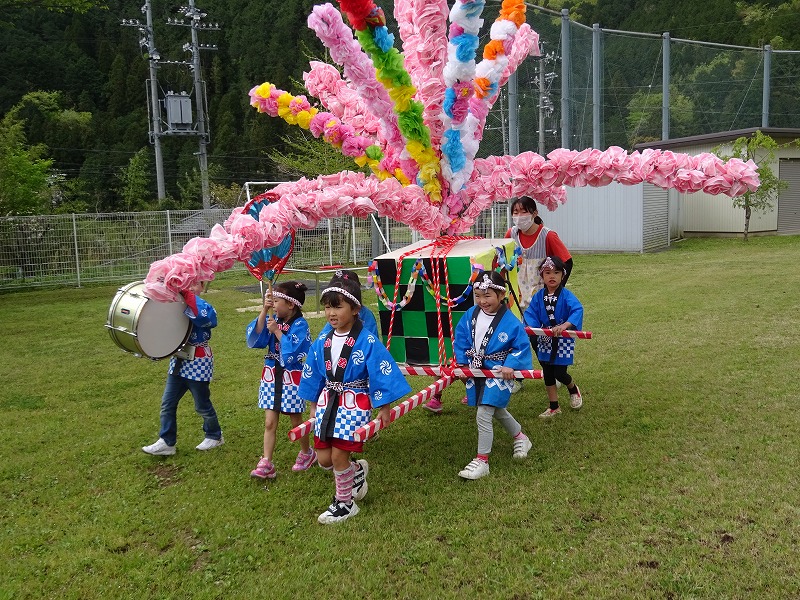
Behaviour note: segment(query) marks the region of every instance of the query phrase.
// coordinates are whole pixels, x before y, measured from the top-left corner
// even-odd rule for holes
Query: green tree
[[[85,12],[94,7],[105,7],[106,4],[104,0],[0,0],[0,10],[5,10],[19,8],[40,8],[55,12],[75,11],[81,13]]]
[[[270,151],[269,157],[275,164],[279,172],[295,177],[307,177],[314,178],[320,175],[331,174],[346,170],[368,172],[364,169],[360,169],[351,157],[344,156],[338,149],[302,130],[298,130],[287,136],[282,138],[286,149]]]
[[[626,127],[628,138],[629,147],[633,147],[637,143],[660,140],[662,131],[662,102],[663,94],[659,92],[654,93],[639,91],[632,98],[627,107]],[[683,95],[671,90],[670,97],[670,137],[674,138],[689,135],[694,119],[694,106],[691,100]]]
[[[772,207],[774,202],[781,190],[786,188],[788,184],[775,175],[771,166],[774,162],[778,151],[791,145],[800,146],[799,140],[783,144],[779,144],[770,136],[764,134],[759,130],[749,137],[744,136],[736,139],[732,144],[727,154],[723,146],[716,147],[713,152],[723,159],[738,158],[744,161],[752,160],[756,163],[760,181],[759,187],[754,191],[749,191],[742,195],[732,199],[734,206],[745,210],[744,239],[748,241],[749,221],[753,210],[763,212]]]
[[[149,148],[145,147],[136,152],[126,167],[122,168],[118,176],[119,184],[117,190],[123,202],[124,210],[129,211],[146,210],[151,209],[153,193],[152,169]]]
[[[41,158],[42,148],[27,146],[22,122],[16,120],[7,114],[0,122],[0,214],[6,216],[40,214],[48,211],[50,197],[49,192],[50,169],[52,161]]]

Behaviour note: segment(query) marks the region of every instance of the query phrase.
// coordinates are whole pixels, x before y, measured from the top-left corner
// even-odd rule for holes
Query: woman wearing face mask
[[[505,237],[512,238],[522,250],[523,260],[518,273],[519,291],[519,304],[523,311],[527,308],[533,295],[544,286],[539,271],[539,264],[547,256],[555,256],[561,259],[565,267],[565,273],[562,281],[565,286],[573,266],[573,261],[570,253],[558,236],[556,232],[545,227],[542,220],[538,215],[536,202],[530,197],[524,196],[514,200],[511,206],[513,225],[507,232]]]

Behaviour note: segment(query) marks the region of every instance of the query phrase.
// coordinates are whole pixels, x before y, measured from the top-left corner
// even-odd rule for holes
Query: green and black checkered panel
[[[411,364],[439,364],[438,347],[438,329],[435,298],[431,295],[429,287],[420,275],[417,282],[414,294],[408,304],[401,310],[395,312],[390,352],[396,361]],[[469,257],[451,257],[447,261],[450,297],[458,297],[467,289],[472,268]],[[378,269],[385,291],[389,298],[393,298],[396,274],[396,262],[392,259],[378,259]],[[452,355],[451,333],[446,304],[442,304],[439,308],[441,315],[446,354],[449,359]],[[401,300],[406,292],[415,260],[410,258],[403,260],[403,266],[397,299]],[[379,315],[383,342],[387,343],[391,312],[379,302]],[[457,324],[464,312],[474,305],[471,293],[463,302],[452,309],[453,327]],[[440,277],[444,278],[444,260],[437,259]],[[427,273],[431,273],[431,259],[424,259],[423,263]],[[448,289],[442,284],[440,290],[443,298],[448,295]]]
[[[395,312],[389,351],[397,362],[422,365],[439,365],[438,344],[437,304],[428,286],[420,275],[417,281],[413,296],[404,308]],[[439,286],[442,297],[458,298],[467,288],[472,274],[472,259],[466,255],[458,255],[457,249],[446,257],[447,262],[449,290],[443,285]],[[377,257],[378,272],[385,292],[389,299],[393,299],[397,272],[395,259]],[[403,260],[401,276],[399,280],[397,302],[401,301],[406,292],[416,258],[412,256]],[[446,358],[452,357],[452,346],[447,304],[438,306],[441,316]],[[452,308],[453,329],[457,325],[464,313],[474,305],[474,297],[470,294],[460,304]],[[383,343],[387,342],[391,315],[391,311],[379,302],[379,317]],[[478,263],[491,267],[495,253],[492,247],[473,259]],[[444,281],[444,259],[436,259],[440,280]],[[432,278],[431,259],[425,257],[423,264],[428,276]],[[513,240],[504,240],[506,252],[513,253]],[[512,283],[516,286],[516,273],[512,273]]]

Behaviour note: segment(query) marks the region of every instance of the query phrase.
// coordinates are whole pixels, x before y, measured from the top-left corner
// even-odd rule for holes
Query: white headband
[[[505,292],[507,287],[493,283],[489,275],[485,273],[483,276],[483,280],[474,284],[473,287],[482,290],[486,290],[490,288],[499,290]]]
[[[542,262],[539,267],[539,273],[546,269],[554,270],[558,270],[552,258],[548,256]]]
[[[329,292],[337,292],[341,294],[355,303],[360,307],[362,306],[360,301],[352,294],[346,290],[340,287],[329,287],[324,290],[323,295],[327,294]]]
[[[272,296],[277,298],[281,298],[294,305],[298,307],[302,307],[302,303],[298,300],[286,294],[277,291],[273,291]]]

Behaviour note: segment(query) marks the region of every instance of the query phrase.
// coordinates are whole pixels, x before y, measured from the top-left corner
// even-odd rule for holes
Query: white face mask
[[[528,214],[512,216],[512,220],[514,224],[519,230],[524,231],[528,230],[534,223],[534,219],[533,215]]]

